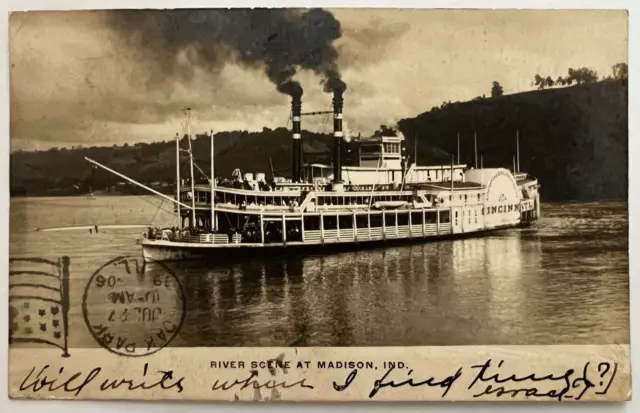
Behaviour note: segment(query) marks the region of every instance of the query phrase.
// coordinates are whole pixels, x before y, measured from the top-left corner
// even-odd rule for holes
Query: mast
[[[187,131],[187,135],[189,146],[190,171],[191,191],[192,205],[191,209],[192,213],[191,219],[191,223],[190,227],[195,229],[196,223],[195,200],[195,185],[194,180],[193,157],[193,153],[191,139],[190,118],[190,114],[191,108],[185,108],[185,116]]]
[[[417,135],[418,134],[414,133],[414,163],[416,166],[417,168],[417,152],[418,146]]]
[[[211,166],[210,171],[211,181],[210,179],[211,202],[211,225],[212,231],[216,231],[217,227],[215,219],[215,186],[214,163],[215,159],[214,150],[214,134],[212,130],[210,132],[211,142],[210,146],[211,146],[210,160]]]
[[[269,156],[270,170],[272,178],[272,179],[275,183],[275,173],[273,165],[271,156]]]
[[[457,163],[460,164],[460,134],[458,131],[457,136]]]
[[[179,135],[180,134],[176,133],[176,201],[180,201],[181,182],[180,181],[180,142]],[[178,228],[178,229],[182,231],[182,221],[180,205],[181,204],[177,203]]]
[[[513,163],[513,173],[515,176],[516,170],[516,158],[515,153],[512,157]]]
[[[484,187],[484,175],[483,160],[483,156],[481,153],[480,157],[481,167],[481,189],[485,188]],[[485,195],[483,191],[483,203],[484,201],[484,195]]]
[[[454,170],[454,157],[455,156],[451,155],[451,171],[450,175],[451,183],[451,191],[453,194],[454,188],[453,174]]]
[[[474,132],[474,150],[475,164],[475,168],[478,168],[478,162],[477,143],[477,135],[475,129]]]
[[[516,143],[516,147],[517,165],[517,170],[515,171],[519,172],[520,170],[520,160],[519,141],[519,127],[517,130]]]

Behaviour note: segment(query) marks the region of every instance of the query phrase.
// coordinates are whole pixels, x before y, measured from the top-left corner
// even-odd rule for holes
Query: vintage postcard
[[[628,226],[628,12],[620,10],[260,9],[24,11],[10,13],[10,138],[9,393],[15,399],[119,399],[245,401],[625,401],[631,398]]]

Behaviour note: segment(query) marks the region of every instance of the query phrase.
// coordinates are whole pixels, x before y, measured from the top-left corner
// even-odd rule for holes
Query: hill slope
[[[456,153],[456,135],[460,133],[462,162],[473,165],[473,133],[477,134],[478,150],[483,156],[485,167],[501,166],[511,168],[516,142],[516,129],[520,131],[521,169],[539,177],[543,187],[543,195],[547,200],[626,198],[628,182],[627,170],[628,144],[627,84],[621,81],[607,81],[565,88],[529,92],[447,105],[398,122],[407,139],[407,152],[413,156],[414,136],[418,139],[418,161],[420,165],[450,163],[449,153]],[[165,183],[161,190],[169,191],[175,176],[175,141],[120,146],[62,149],[34,152],[16,152],[11,154],[10,195],[78,195],[91,189],[95,191],[117,188],[117,192],[140,192],[135,188],[118,186],[120,179],[100,170],[93,171],[83,158],[87,156],[144,183]],[[291,132],[284,128],[266,129],[260,132],[233,131],[216,134],[216,175],[228,177],[236,167],[245,172],[263,172],[271,177],[271,163],[277,175],[288,175],[291,161]],[[328,153],[334,137],[303,131],[305,152]],[[209,170],[209,137],[199,136],[193,142],[196,163],[208,174]],[[188,172],[186,160],[182,164],[182,176],[186,177]],[[314,161],[317,156],[307,155],[306,161]],[[317,159],[330,162],[326,155]],[[341,152],[348,157],[346,148]],[[188,145],[183,139],[182,148]]]
[[[461,162],[474,165],[474,130],[477,134],[478,152],[483,154],[484,166],[502,166],[511,169],[513,156],[516,151],[516,132],[519,128],[521,170],[539,177],[543,188],[543,196],[547,199],[566,200],[570,199],[593,200],[608,198],[626,198],[628,186],[628,110],[627,85],[625,81],[605,81],[564,88],[534,91],[462,103],[454,103],[399,122],[400,128],[411,141],[417,135],[420,161],[421,147],[426,143],[440,147],[451,153],[456,153],[457,137],[460,132]]]

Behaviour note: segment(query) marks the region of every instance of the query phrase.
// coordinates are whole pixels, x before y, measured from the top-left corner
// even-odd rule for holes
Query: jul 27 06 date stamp
[[[83,316],[87,326],[97,343],[111,352],[122,356],[137,357],[152,354],[167,346],[178,334],[183,324],[186,312],[186,304],[184,292],[178,279],[167,267],[159,263],[141,265],[137,258],[129,257],[118,257],[107,262],[94,273],[85,288],[82,303]]]

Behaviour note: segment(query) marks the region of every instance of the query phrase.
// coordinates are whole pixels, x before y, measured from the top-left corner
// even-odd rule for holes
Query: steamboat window
[[[327,230],[333,230],[337,229],[337,217],[335,216],[323,216],[324,225],[324,229]]]
[[[449,223],[450,221],[450,211],[442,211],[440,214],[440,222],[443,223]]]
[[[481,199],[481,196],[479,192],[477,195],[478,201],[482,200]]]
[[[419,225],[423,224],[423,216],[422,212],[411,212],[411,219],[412,225]]]
[[[408,213],[402,212],[404,213],[399,213],[397,217],[398,219],[398,226],[405,226],[409,224],[408,220]]]
[[[475,224],[479,223],[478,222],[478,213],[477,208],[474,212],[475,220]]]
[[[365,215],[357,215],[356,218],[356,227],[359,228],[366,228],[368,227],[368,223],[367,216]]]
[[[304,226],[305,230],[319,230],[320,228],[320,220],[319,216],[306,216],[304,222]]]
[[[466,204],[467,201],[467,196],[465,193],[464,198]]]
[[[454,225],[457,226],[458,226],[458,211],[455,211],[455,218]]]
[[[449,196],[449,201],[452,201],[452,195]]]
[[[399,153],[400,151],[400,144],[394,143],[385,143],[384,145],[384,149],[386,153]]]
[[[353,217],[351,216],[340,216],[338,217],[339,221],[339,225],[340,229],[349,229],[353,228]]]
[[[372,228],[378,228],[382,227],[382,214],[371,214],[370,219]]]
[[[425,214],[425,219],[426,223],[433,224],[437,223],[437,212],[435,211],[427,211]],[[442,219],[442,213],[441,215],[441,221]]]
[[[395,226],[396,224],[395,216],[395,212],[393,213],[385,213],[385,226]]]

